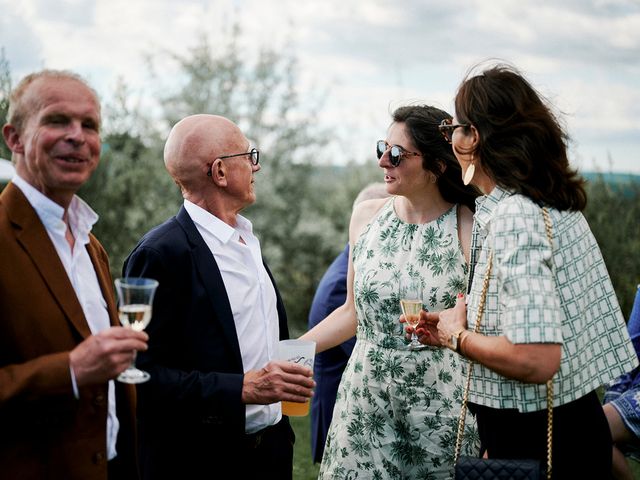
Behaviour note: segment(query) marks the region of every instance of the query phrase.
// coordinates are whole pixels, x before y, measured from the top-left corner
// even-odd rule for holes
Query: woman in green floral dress
[[[459,167],[448,144],[438,131],[438,124],[452,117],[440,109],[427,106],[408,106],[396,109],[386,140],[378,142],[377,151],[390,199],[376,199],[360,203],[353,211],[350,228],[351,257],[349,265],[346,303],[303,337],[317,342],[317,350],[322,351],[338,344],[357,333],[357,342],[341,381],[320,471],[320,479],[451,479],[456,427],[463,387],[464,364],[453,351],[437,347],[427,347],[422,350],[408,350],[400,322],[400,278],[407,275],[420,280],[423,292],[423,307],[436,311],[454,306],[457,293],[466,291],[467,265],[474,200],[478,192],[462,185]],[[467,445],[475,444],[475,426],[470,421]]]

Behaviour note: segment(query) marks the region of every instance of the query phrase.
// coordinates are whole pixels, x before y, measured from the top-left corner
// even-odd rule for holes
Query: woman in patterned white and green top
[[[610,478],[612,446],[608,425],[595,389],[637,366],[637,361],[602,255],[581,211],[587,202],[582,179],[568,166],[566,136],[554,115],[529,83],[514,68],[499,64],[463,81],[455,99],[456,117],[452,125],[442,127],[464,172],[465,183],[475,184],[487,196],[477,201],[471,256],[478,259],[466,308],[461,299],[453,309],[440,313],[436,334],[441,344],[450,346],[455,337],[459,352],[475,362],[469,397],[469,408],[475,414],[482,443],[491,458],[537,458],[546,462],[546,381],[553,377],[553,479]],[[479,333],[473,332],[491,252],[493,257]],[[551,225],[549,242],[542,206],[547,208]],[[436,323],[438,314],[425,314],[426,321]]]
[[[348,270],[347,302],[303,337],[317,342],[320,352],[347,339],[357,331],[357,342],[342,378],[321,466],[320,479],[451,479],[456,423],[461,401],[464,366],[458,356],[440,347],[408,350],[400,318],[400,276],[408,275],[418,279],[423,287],[423,306],[432,311],[453,306],[457,294],[466,290],[467,263],[465,256],[469,246],[474,202],[477,189],[461,185],[459,166],[448,145],[438,131],[438,124],[451,117],[444,111],[429,106],[407,106],[395,110],[386,141],[378,141],[377,153],[390,199],[364,201],[354,209],[350,227],[351,258]],[[471,423],[468,430],[469,446],[477,446],[475,425]]]

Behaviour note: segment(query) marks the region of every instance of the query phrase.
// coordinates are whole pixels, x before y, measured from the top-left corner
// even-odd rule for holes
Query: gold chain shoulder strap
[[[550,480],[552,475],[552,450],[553,416],[553,377],[547,381],[547,461],[547,479]],[[552,254],[552,269],[553,267],[553,242],[552,225],[549,213],[547,207],[542,207],[542,211],[545,224],[546,233],[549,241]]]
[[[454,465],[456,464],[460,455],[467,409],[468,398],[471,378],[474,362],[470,360],[468,370],[458,424],[458,428],[454,456]],[[552,475],[552,442],[553,420],[553,379],[549,379],[546,384],[547,390],[547,465],[546,477],[550,480]],[[493,260],[493,251],[490,251],[487,260],[487,269],[484,276],[480,300],[479,302],[474,333],[478,333],[484,310],[491,272]],[[543,207],[542,209],[546,233],[552,249],[553,249],[552,232],[552,226],[550,217],[547,208]]]
[[[471,378],[474,362],[470,360],[469,363],[468,370],[461,408],[461,411],[458,423],[458,429],[455,448],[454,461],[454,465],[456,464],[460,455],[467,409],[467,405]],[[493,250],[488,253],[487,268],[483,281],[482,290],[476,318],[476,324],[474,330],[476,334],[479,330],[480,322],[483,314],[489,282],[492,265],[493,255]]]

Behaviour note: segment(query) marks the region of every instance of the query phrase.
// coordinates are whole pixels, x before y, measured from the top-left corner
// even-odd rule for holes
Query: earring
[[[472,163],[470,164],[465,172],[463,179],[463,183],[465,186],[469,185],[473,178],[475,173],[475,161],[474,163],[472,159]]]

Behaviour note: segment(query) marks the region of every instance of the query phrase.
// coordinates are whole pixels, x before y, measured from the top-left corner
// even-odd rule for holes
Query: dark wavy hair
[[[568,136],[544,99],[516,69],[508,65],[498,64],[475,76],[468,74],[459,87],[455,100],[456,117],[459,123],[472,125],[478,130],[479,140],[474,153],[478,155],[484,170],[496,184],[506,189],[527,196],[540,205],[548,205],[560,210],[583,210],[586,205],[586,194],[583,179],[570,167],[567,155]]]
[[[397,108],[392,114],[393,121],[397,123],[404,123],[411,138],[422,156],[422,165],[423,169],[432,173],[436,176],[439,190],[442,196],[447,202],[463,204],[475,212],[475,199],[480,193],[477,188],[470,185],[464,186],[461,179],[461,168],[454,155],[451,146],[443,137],[438,128],[443,119],[451,119],[451,115],[444,111],[434,107],[425,105],[411,105]]]

